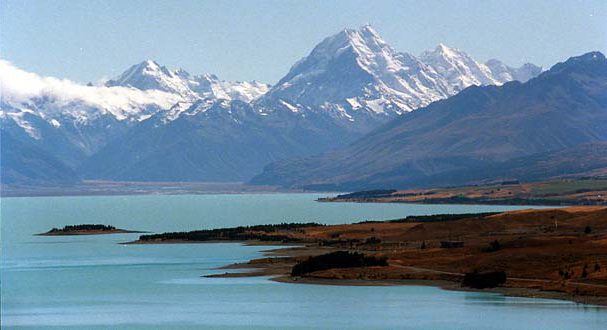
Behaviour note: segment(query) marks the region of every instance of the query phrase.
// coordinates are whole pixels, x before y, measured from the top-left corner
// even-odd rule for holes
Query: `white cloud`
[[[43,77],[33,73],[27,72],[16,67],[8,61],[0,59],[0,97],[2,101],[15,105],[28,102],[36,98],[47,97],[56,106],[52,108],[57,109],[74,102],[97,108],[103,112],[107,111],[115,115],[120,120],[130,117],[137,117],[147,115],[141,112],[147,106],[153,105],[166,109],[183,99],[178,95],[155,90],[142,91],[138,89],[123,87],[85,86],[68,80],[51,77]]]

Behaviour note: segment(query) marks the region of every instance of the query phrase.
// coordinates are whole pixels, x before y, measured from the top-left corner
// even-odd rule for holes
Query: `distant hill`
[[[1,164],[0,171],[1,182],[4,184],[31,184],[40,185],[55,184],[74,183],[79,181],[79,178],[73,170],[58,159],[52,155],[34,145],[29,144],[14,139],[8,132],[1,132],[0,135],[1,148],[2,152],[0,159]]]
[[[532,180],[599,170],[607,165],[607,150],[604,143],[607,139],[607,60],[600,52],[591,52],[555,65],[548,71],[525,83],[512,82],[499,86],[470,87],[451,98],[433,103],[427,107],[404,115],[370,133],[344,149],[313,157],[274,163],[266,167],[262,174],[253,179],[254,183],[329,189],[356,189],[386,187],[397,188],[430,185],[462,184],[504,178]]]

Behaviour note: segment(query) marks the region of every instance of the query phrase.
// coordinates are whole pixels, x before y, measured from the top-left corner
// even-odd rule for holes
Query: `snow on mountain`
[[[513,80],[517,80],[521,82],[525,82],[532,78],[536,77],[542,72],[542,68],[537,66],[530,63],[527,63],[522,66],[518,68],[514,68],[507,65],[500,61],[495,59],[491,59],[484,64],[491,70],[491,71],[496,80],[499,80],[501,83]]]
[[[412,74],[412,79],[403,79],[402,74],[406,69],[402,62],[400,54],[393,49],[369,26],[365,26],[358,30],[346,29],[335,35],[327,38],[315,47],[309,55],[298,62],[292,67],[289,73],[256,102],[262,108],[270,109],[274,106],[282,106],[287,110],[294,112],[314,111],[327,113],[352,121],[361,115],[373,115],[380,114],[385,115],[407,111],[431,99],[414,80],[430,79],[431,74],[420,73]]]
[[[385,42],[371,26],[366,25],[358,29],[346,29],[324,40],[315,47],[310,54],[296,63],[286,76],[255,102],[265,112],[270,112],[276,108],[303,114],[310,111],[325,113],[337,118],[343,118],[352,122],[363,118],[390,117],[422,107],[434,101],[448,97],[471,85],[499,85],[511,80],[520,80],[525,81],[541,72],[541,68],[528,64],[518,69],[509,67],[498,61],[491,61],[487,64],[479,63],[462,51],[441,44],[435,50],[425,52],[419,57],[406,53],[398,52]]]
[[[7,61],[0,60],[0,95],[2,107],[0,111],[0,118],[4,120],[11,119],[29,133],[34,138],[39,135],[36,131],[36,127],[32,126],[21,113],[26,113],[43,119],[55,127],[59,127],[67,121],[80,125],[86,125],[98,118],[106,116],[110,116],[119,121],[138,121],[142,120],[159,109],[167,109],[183,98],[178,95],[158,90],[141,90],[125,87],[113,87],[81,85],[68,80],[42,76],[19,69]]]
[[[19,69],[6,60],[0,60],[0,84],[1,99],[0,120],[5,121],[10,120],[19,126],[34,139],[40,139],[41,135],[36,127],[26,118],[38,117],[57,128],[67,124],[73,126],[84,127],[92,125],[95,120],[109,116],[118,121],[139,122],[149,118],[157,112],[167,110],[167,118],[171,120],[179,116],[180,111],[174,110],[187,108],[196,100],[205,99],[210,103],[214,100],[239,100],[248,103],[263,94],[269,89],[269,85],[257,82],[230,82],[221,80],[213,75],[193,76],[181,69],[172,71],[150,60],[132,66],[117,78],[107,82],[105,86],[82,85],[68,80],[42,76]]]
[[[182,69],[172,71],[151,60],[146,60],[131,67],[118,77],[107,82],[107,86],[125,86],[132,87],[143,90],[159,90],[180,95],[186,101],[194,102],[198,99],[210,98],[214,99],[235,100],[246,102],[250,102],[262,95],[269,89],[269,85],[254,81],[250,82],[232,82],[221,80],[213,74],[193,75]]]
[[[443,44],[439,44],[433,51],[427,51],[421,54],[420,59],[427,64],[435,69],[439,74],[445,78],[450,89],[450,94],[454,94],[471,85],[499,85],[512,80],[518,80],[524,82],[536,76],[541,72],[541,68],[528,63],[519,68],[513,68],[506,65],[500,61],[493,59],[484,64],[478,62],[464,52],[458,49],[449,47]]]
[[[465,53],[457,49],[448,47],[440,43],[433,51],[426,51],[419,57],[422,61],[430,66],[446,80],[449,87],[449,93],[454,94],[467,87],[473,85],[496,85],[502,83],[494,77],[490,69],[486,66],[477,62]]]
[[[184,76],[185,71],[177,73],[171,71],[164,66],[162,66],[151,60],[147,60],[132,66],[115,79],[108,81],[105,85],[111,87],[116,86],[131,87],[143,90],[158,90],[180,95],[187,100],[195,100],[199,96],[189,88],[188,80],[183,78],[188,76],[186,72]]]
[[[242,82],[238,81],[234,82],[221,80],[217,78],[217,76],[210,74],[206,74],[192,77],[186,76],[191,89],[203,97],[228,100],[238,100],[248,103],[256,99],[267,92],[270,87],[269,85],[255,81],[246,81]]]

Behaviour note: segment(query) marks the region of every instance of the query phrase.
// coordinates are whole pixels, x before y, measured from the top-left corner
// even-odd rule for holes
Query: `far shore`
[[[240,182],[133,182],[88,180],[78,184],[53,186],[47,185],[43,186],[31,185],[2,185],[0,190],[1,198],[24,197],[42,197],[65,196],[118,196],[141,195],[193,195],[197,194],[201,195],[216,194],[252,194],[257,193],[261,194],[276,193],[301,193],[308,192],[300,189],[289,189],[273,186],[262,186],[250,185]]]
[[[572,179],[522,183],[514,181],[482,185],[440,188],[410,189],[403,190],[387,189],[360,191],[329,197],[319,198],[318,202],[388,203],[435,204],[503,205],[546,206],[580,206],[607,205],[607,179],[601,178],[593,178],[591,179]]]

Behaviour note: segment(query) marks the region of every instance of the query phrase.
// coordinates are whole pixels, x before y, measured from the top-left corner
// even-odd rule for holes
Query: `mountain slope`
[[[586,143],[607,141],[607,62],[602,53],[594,52],[575,57],[554,66],[548,71],[525,83],[513,82],[500,86],[470,87],[457,95],[401,117],[367,135],[343,150],[307,159],[282,162],[270,165],[253,182],[301,186],[314,185],[318,187],[354,189],[375,186],[395,186],[400,187],[442,183],[433,179],[450,172],[453,184],[460,184],[482,179],[482,175],[475,176],[469,169],[490,167],[498,169],[492,173],[496,176],[511,175],[499,164],[514,159],[522,159],[543,153],[552,153]],[[541,178],[543,174],[537,173],[535,178]],[[519,176],[525,177],[525,172],[519,172]]]
[[[88,178],[136,181],[246,181],[262,170],[265,165],[272,161],[304,155],[311,155],[325,151],[328,145],[339,145],[340,138],[346,133],[337,127],[323,127],[316,124],[314,118],[303,118],[289,112],[277,113],[270,116],[262,116],[247,104],[240,101],[207,103],[201,100],[181,112],[179,117],[168,122],[162,113],[143,122],[131,130],[123,137],[109,144],[79,167],[79,171]]]
[[[12,184],[16,183],[21,184],[60,184],[77,182],[79,179],[77,175],[70,167],[54,156],[32,144],[28,144],[19,140],[15,139],[7,132],[3,130],[0,133],[1,152],[0,161],[0,175],[2,184]]]

